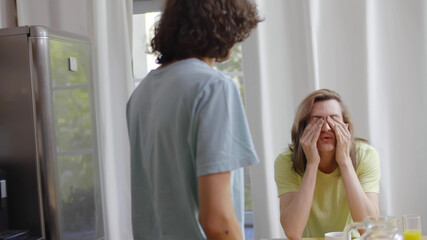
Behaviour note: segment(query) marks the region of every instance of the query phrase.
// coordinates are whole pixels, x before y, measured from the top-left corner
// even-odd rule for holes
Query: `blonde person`
[[[278,156],[275,162],[275,179],[280,200],[280,218],[281,224],[287,237],[293,240],[303,237],[323,237],[326,232],[342,231],[346,225],[353,221],[361,221],[367,216],[379,216],[379,206],[378,199],[380,172],[379,161],[377,151],[364,141],[355,139],[353,131],[353,125],[350,115],[339,94],[331,90],[322,89],[309,94],[300,104],[297,111],[291,132],[292,143],[288,150]]]
[[[128,103],[127,114],[131,152],[131,179],[133,236],[135,240],[185,240],[208,239],[242,239],[244,209],[243,168],[258,162],[249,131],[247,122],[237,86],[230,77],[212,68],[214,63],[228,60],[233,45],[247,38],[260,21],[256,7],[248,0],[167,0],[160,19],[155,28],[155,35],[151,42],[152,51],[157,55],[157,62],[162,65],[148,74],[134,92]]]

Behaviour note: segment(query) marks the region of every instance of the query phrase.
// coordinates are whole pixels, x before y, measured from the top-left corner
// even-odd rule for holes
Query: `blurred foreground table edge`
[[[259,240],[288,240],[285,238],[262,238]],[[324,238],[302,238],[302,240],[324,240]],[[427,240],[427,236],[422,236],[422,240]]]

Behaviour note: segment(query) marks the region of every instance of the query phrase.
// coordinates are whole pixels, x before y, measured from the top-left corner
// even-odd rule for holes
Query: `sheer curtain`
[[[132,90],[131,52],[132,20],[132,1],[96,0],[93,4],[93,42],[97,67],[96,85],[99,109],[98,116],[100,120],[100,138],[103,160],[103,175],[106,221],[106,233],[108,239],[133,239],[131,224],[130,195],[130,161],[128,135],[125,112],[126,104]]]
[[[98,121],[98,128],[104,202],[105,233],[107,239],[123,239],[128,240],[132,239],[130,203],[130,176],[129,147],[125,113],[127,101],[132,89],[131,54],[131,38],[132,0],[123,1],[111,0],[39,0],[35,1],[17,0],[18,22],[19,26],[28,25],[42,25],[90,37],[93,51],[94,83]]]
[[[373,146],[377,148],[380,156],[382,173],[380,200],[382,214],[400,216],[406,213],[417,213],[427,220],[427,206],[423,203],[427,195],[427,187],[423,178],[427,169],[427,163],[423,149],[426,143],[427,127],[424,123],[427,116],[427,81],[426,62],[427,58],[426,43],[426,22],[427,12],[426,3],[421,0],[408,1],[390,0],[370,1],[350,0],[346,1],[334,0],[323,1],[317,0],[272,0],[268,1],[258,0],[257,3],[265,19],[259,26],[256,32],[243,44],[246,103],[247,112],[255,144],[260,157],[261,163],[251,169],[254,216],[255,239],[266,237],[279,237],[284,235],[280,225],[277,192],[274,181],[274,160],[279,153],[285,150],[290,141],[290,130],[297,105],[311,91],[321,88],[330,88],[340,93],[351,111],[355,124],[357,137],[368,139]],[[423,228],[427,227],[426,220]]]

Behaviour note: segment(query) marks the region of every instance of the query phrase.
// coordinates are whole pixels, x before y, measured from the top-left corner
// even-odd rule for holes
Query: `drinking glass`
[[[404,215],[402,220],[403,224],[403,231],[404,239],[407,240],[421,240],[421,216],[412,214],[408,214],[410,215]]]

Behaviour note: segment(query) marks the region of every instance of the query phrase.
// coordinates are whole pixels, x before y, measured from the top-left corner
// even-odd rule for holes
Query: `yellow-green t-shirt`
[[[339,166],[332,173],[326,174],[318,170],[312,205],[308,221],[303,233],[303,237],[324,237],[324,234],[328,232],[343,231],[344,227],[352,221],[344,186],[340,173]],[[356,169],[356,173],[363,189],[366,192],[379,192],[380,169],[378,153],[373,147],[357,140],[356,145],[356,155],[358,159]],[[278,156],[275,162],[275,179],[278,191],[278,196],[290,192],[297,192],[302,181],[302,177],[293,170],[291,158],[292,153],[289,149]]]

